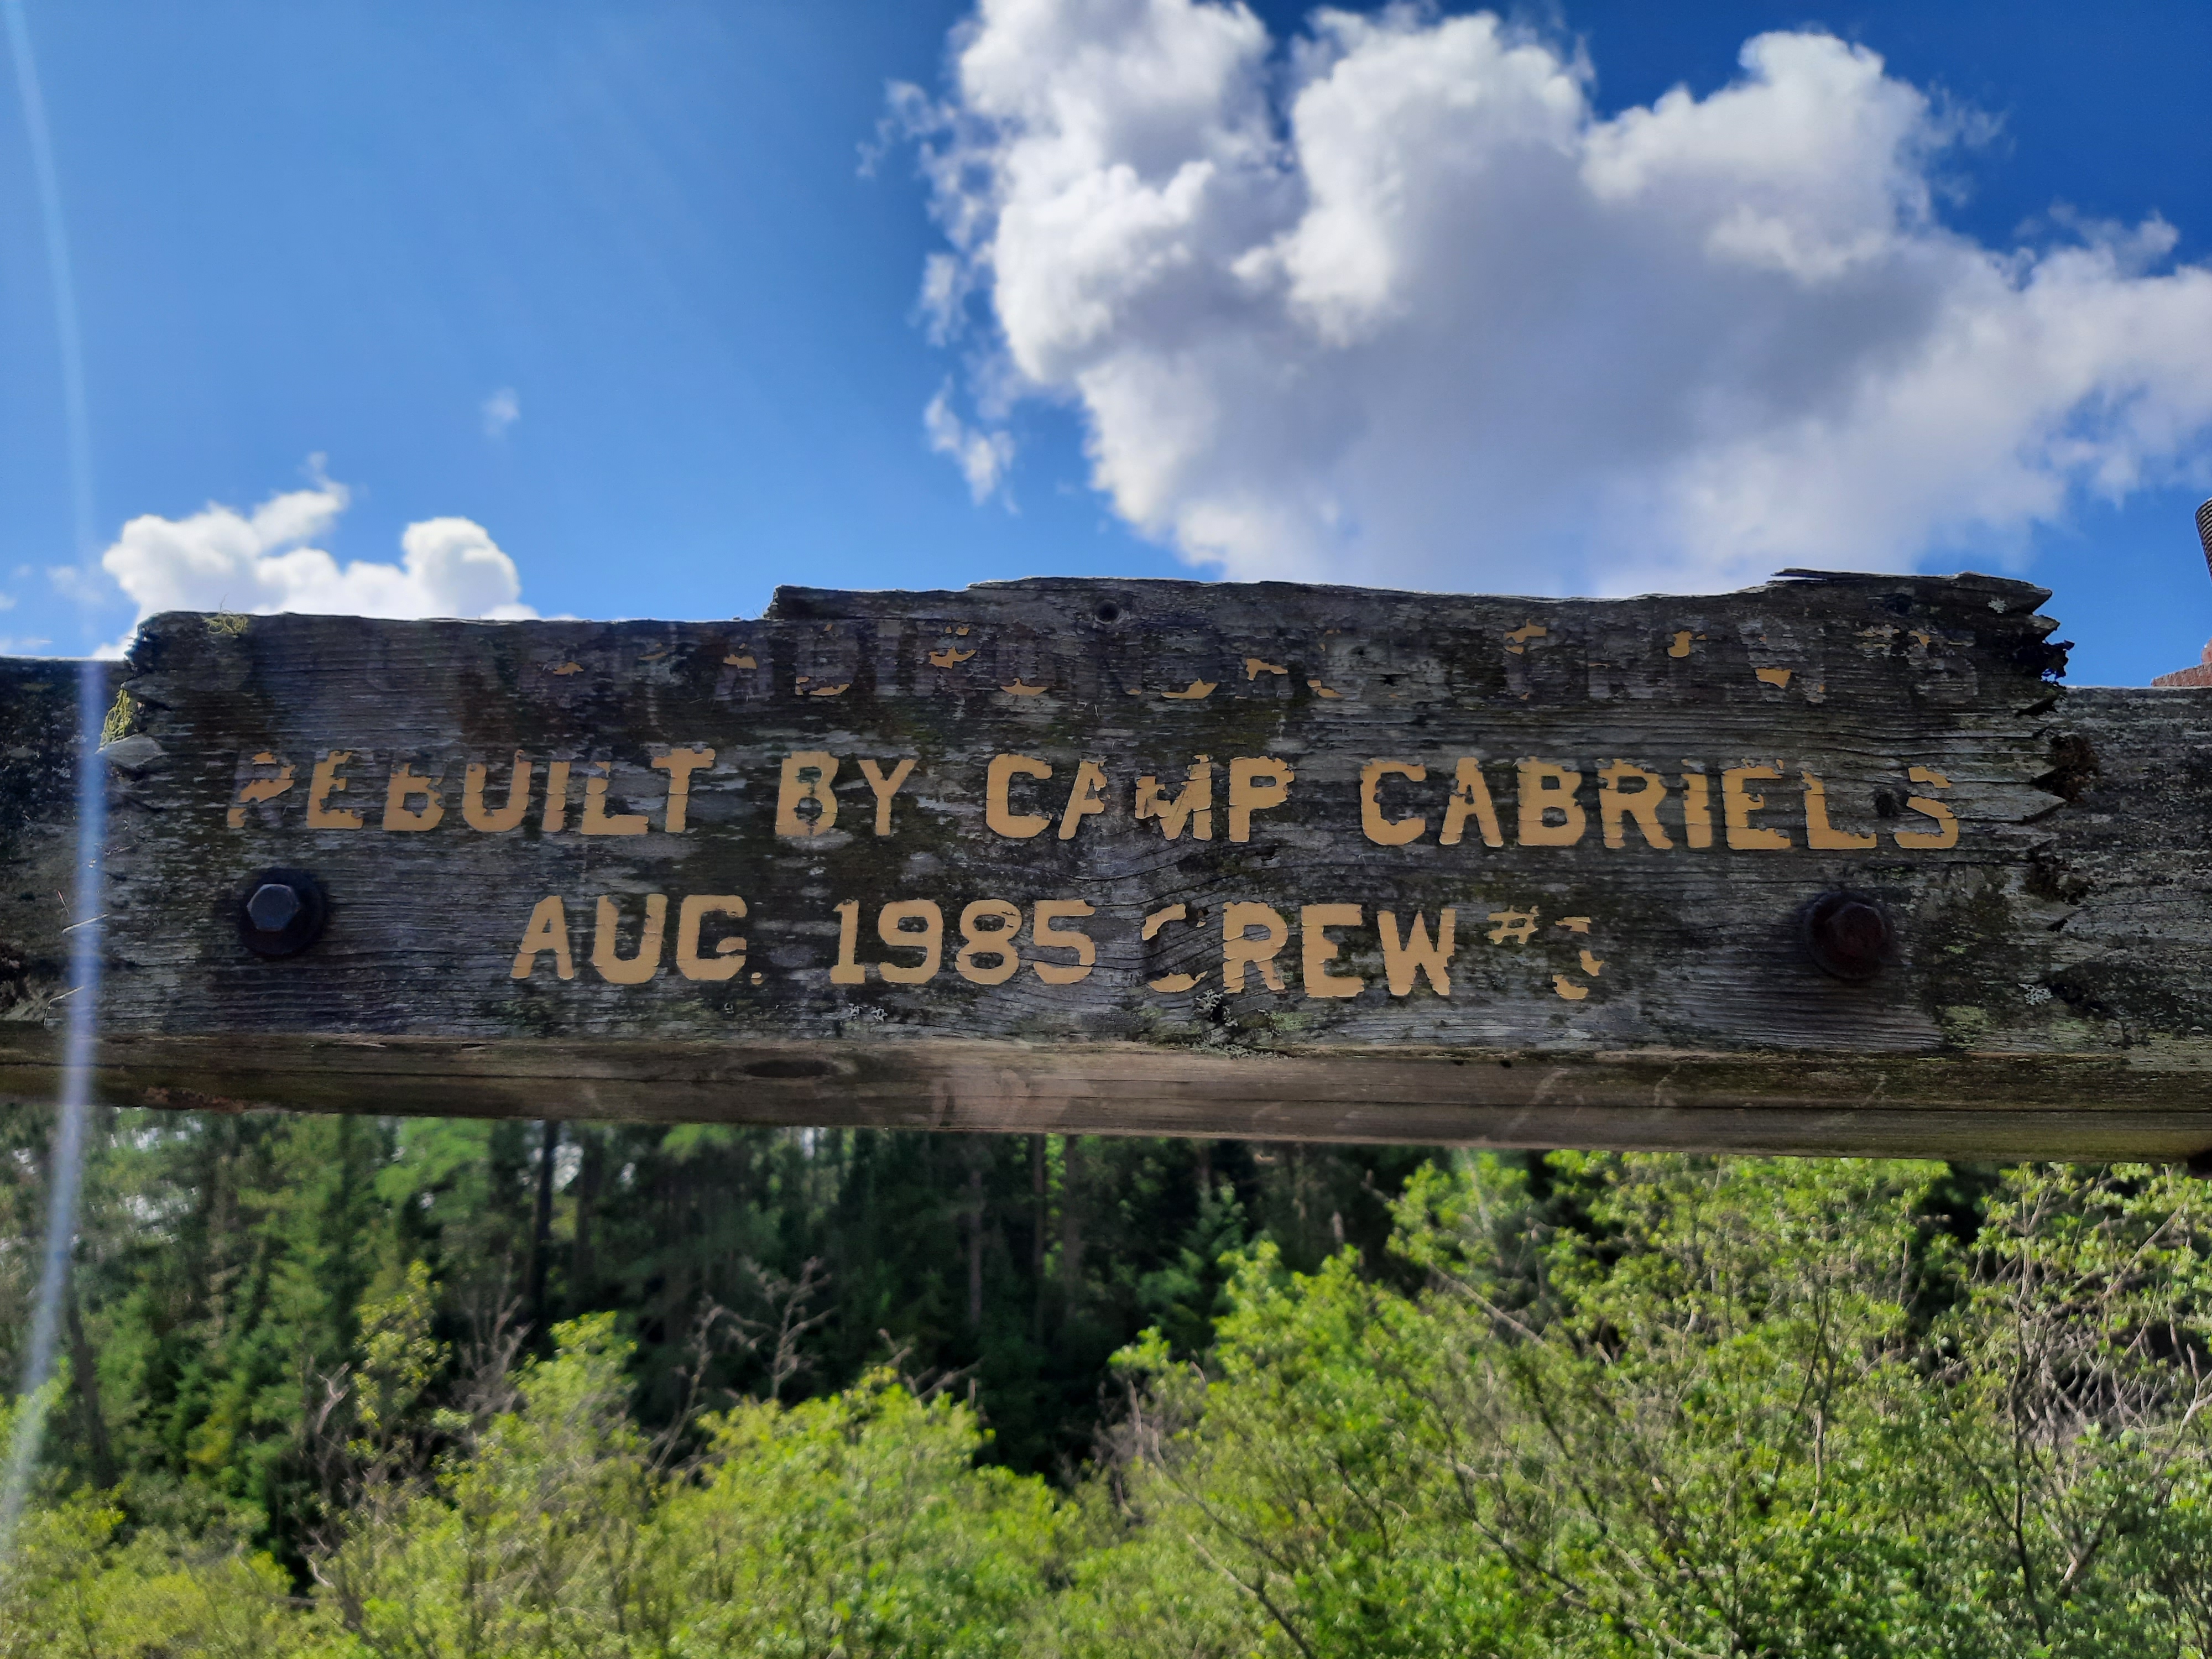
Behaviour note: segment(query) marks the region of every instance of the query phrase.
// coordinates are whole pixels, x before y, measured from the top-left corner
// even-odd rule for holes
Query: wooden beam
[[[309,617],[159,617],[115,672],[98,1084],[106,1099],[139,1103],[1359,1139],[2058,1157],[2185,1157],[2209,1149],[2211,691],[2062,690],[2042,589],[1998,580],[1818,575],[1719,597],[1567,602],[1271,585],[1042,580],[916,594],[781,590],[764,618],[720,623],[402,623]],[[58,1060],[73,795],[75,671],[62,664],[0,663],[0,1090],[50,1093]]]

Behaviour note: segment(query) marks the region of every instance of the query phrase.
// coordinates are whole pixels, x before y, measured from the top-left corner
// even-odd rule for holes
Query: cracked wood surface
[[[2183,1157],[2212,1148],[2205,911],[2212,691],[2061,690],[2040,588],[1996,580],[1815,575],[1717,597],[1595,601],[1419,595],[1315,586],[1048,580],[911,594],[781,589],[765,617],[720,623],[415,623],[307,617],[155,618],[113,676],[100,1089],[132,1103],[1336,1139],[1977,1155]],[[73,666],[0,662],[0,1091],[51,1093],[57,1061],[75,753]],[[328,929],[304,954],[267,960],[240,943],[238,909],[257,872],[308,870],[330,896]],[[1806,951],[1804,908],[1841,888],[1879,902],[1896,937],[1872,980],[1832,979]]]

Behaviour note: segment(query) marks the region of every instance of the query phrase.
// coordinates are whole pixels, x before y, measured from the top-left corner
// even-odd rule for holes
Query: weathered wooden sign
[[[133,1103],[1561,1145],[2171,1157],[2212,1149],[2205,904],[2212,692],[2063,690],[2042,589],[1998,580],[1800,575],[1723,598],[1557,602],[1267,585],[1036,580],[933,593],[782,590],[759,621],[494,623],[171,614],[149,623],[113,678],[99,1065],[106,1097]],[[75,688],[62,665],[10,663],[1,720],[0,1088],[51,1090],[66,921]]]

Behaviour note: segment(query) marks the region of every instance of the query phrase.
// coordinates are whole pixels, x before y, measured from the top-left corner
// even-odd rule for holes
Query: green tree
[[[1522,1171],[1491,1158],[1414,1181],[1400,1206],[1399,1251],[1428,1279],[1413,1296],[1359,1273],[1350,1251],[1302,1276],[1262,1243],[1237,1273],[1212,1353],[1183,1364],[1155,1336],[1122,1356],[1136,1389],[1110,1468],[1123,1533],[1082,1562],[1063,1620],[1078,1650],[1784,1655],[2203,1653],[2206,1595],[2205,1245],[2196,1186],[2151,1170],[2006,1171],[1972,1249],[1960,1249],[1929,1208],[1937,1165],[1553,1156],[1540,1193]],[[1162,1616],[1132,1624],[1140,1597]]]

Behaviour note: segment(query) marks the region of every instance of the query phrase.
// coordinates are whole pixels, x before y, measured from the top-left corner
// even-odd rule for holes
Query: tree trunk
[[[984,1184],[979,1153],[971,1152],[967,1212],[969,1234],[968,1270],[968,1322],[970,1330],[981,1335],[983,1310],[983,1280]]]
[[[1042,1133],[1028,1136],[1030,1156],[1033,1212],[1031,1266],[1032,1270],[1033,1340],[1041,1345],[1044,1335],[1044,1274],[1048,1219],[1048,1200],[1047,1137]]]
[[[532,1243],[529,1302],[532,1328],[542,1337],[549,1328],[547,1300],[556,1157],[561,1132],[559,1121],[550,1120],[543,1121],[538,1187]]]
[[[580,1125],[577,1133],[581,1155],[575,1186],[575,1224],[570,1273],[570,1294],[589,1307],[594,1270],[592,1230],[595,1218],[595,1207],[605,1174],[605,1150],[603,1134]]]
[[[113,1486],[118,1478],[100,1398],[94,1353],[84,1328],[72,1267],[64,1292],[64,1313],[71,1358],[71,1368],[84,1420],[86,1442],[96,1485],[104,1490]]]
[[[1083,1157],[1079,1136],[1069,1135],[1064,1138],[1063,1179],[1061,1212],[1061,1279],[1066,1305],[1072,1309],[1081,1291],[1083,1282]]]

